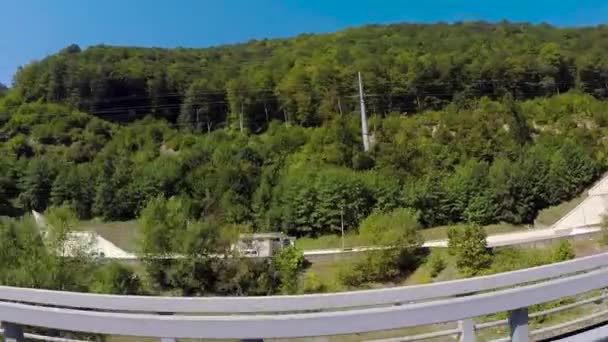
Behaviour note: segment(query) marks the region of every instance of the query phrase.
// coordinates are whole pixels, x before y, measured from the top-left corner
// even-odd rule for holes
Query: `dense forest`
[[[204,49],[168,49],[94,46],[83,51],[75,44],[52,56],[26,66],[17,73],[14,80],[25,101],[65,102],[83,111],[111,120],[132,120],[152,113],[198,131],[232,126],[258,132],[275,118],[308,127],[320,125],[341,113],[350,113],[358,105],[356,77],[358,70],[363,73],[369,110],[377,114],[402,113],[406,114],[443,108],[447,104],[486,96],[497,100],[510,93],[516,100],[555,95],[576,88],[599,98],[607,97],[608,71],[608,27],[580,28],[555,28],[548,25],[469,22],[457,24],[365,26],[331,34],[299,36],[291,39],[261,40],[242,44]]]
[[[369,26],[324,35],[303,35],[288,39],[253,41],[243,44],[202,49],[168,49],[96,46],[81,50],[76,44],[18,70],[11,89],[0,87],[0,215],[18,216],[28,210],[44,211],[52,207],[69,207],[79,219],[99,218],[110,221],[139,218],[147,235],[142,248],[155,253],[199,253],[201,249],[216,253],[210,243],[222,240],[224,232],[281,231],[297,236],[317,236],[339,232],[343,216],[346,230],[357,231],[364,219],[381,215],[407,210],[422,228],[464,222],[480,224],[503,222],[522,224],[533,222],[539,210],[574,197],[606,170],[608,117],[608,27],[556,28],[546,25],[475,23]],[[279,281],[264,278],[275,286],[259,288],[253,280],[247,292],[242,284],[220,289],[200,279],[194,285],[181,283],[179,275],[194,266],[183,263],[181,270],[155,275],[156,283],[188,293],[271,293],[281,286]],[[363,76],[373,148],[368,152],[362,151],[356,77],[359,70]],[[4,230],[15,231],[14,223],[6,223]],[[167,270],[156,264],[150,270]],[[177,221],[171,212],[181,213]]]

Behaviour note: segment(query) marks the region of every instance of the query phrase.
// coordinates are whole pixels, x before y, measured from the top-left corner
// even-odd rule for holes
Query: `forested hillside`
[[[599,98],[608,97],[608,27],[580,28],[556,28],[546,25],[470,22],[450,25],[444,24],[426,25],[404,24],[355,28],[331,34],[303,35],[289,39],[251,41],[243,44],[202,49],[166,49],[94,46],[83,51],[75,44],[52,56],[28,65],[16,74],[15,83],[26,101],[66,102],[83,111],[112,120],[132,120],[147,114],[161,116],[187,127],[205,131],[228,126],[239,127],[241,114],[244,127],[257,134],[273,118],[305,126],[317,126],[341,113],[349,113],[357,107],[355,78],[358,71],[363,73],[369,110],[378,114],[419,112],[486,96],[497,100],[510,93],[516,100],[555,95],[576,88]]]
[[[304,35],[290,39],[255,41],[244,44],[204,49],[158,49],[94,46],[83,51],[74,45],[18,71],[13,89],[0,100],[1,182],[2,202],[9,212],[21,209],[43,210],[52,205],[71,204],[80,218],[102,217],[107,220],[134,219],[152,197],[179,195],[194,201],[197,216],[218,225],[241,224],[256,230],[282,230],[297,236],[327,234],[339,228],[342,213],[348,229],[354,229],[369,213],[403,207],[416,208],[425,227],[461,222],[489,223],[503,221],[517,224],[532,222],[538,210],[574,196],[599,175],[606,165],[604,132],[608,119],[605,97],[608,66],[604,61],[606,27],[566,29],[520,24],[463,23],[459,24],[368,26],[325,35]],[[358,70],[363,72],[374,147],[369,153],[362,153],[355,78]],[[116,121],[130,121],[147,118],[127,125]]]

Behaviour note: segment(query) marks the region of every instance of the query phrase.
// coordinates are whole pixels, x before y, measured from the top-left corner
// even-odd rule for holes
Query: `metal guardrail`
[[[24,339],[22,325],[106,335],[118,335],[166,338],[198,338],[243,339],[288,338],[352,334],[460,321],[459,329],[420,335],[417,340],[458,333],[463,342],[474,338],[476,327],[471,318],[499,312],[508,312],[512,341],[528,341],[527,307],[587,292],[608,286],[608,253],[565,262],[489,276],[424,285],[352,292],[295,296],[186,298],[100,295],[5,287],[0,287],[0,319],[3,323],[5,338],[17,341]],[[161,315],[157,313],[174,313],[174,315]]]
[[[286,296],[248,297],[205,297],[191,298],[104,295],[0,286],[0,301],[12,301],[70,308],[81,308],[102,311],[189,313],[237,313],[292,312],[337,309],[406,303],[492,290],[559,277],[565,275],[591,270],[608,265],[608,253],[575,259],[567,262],[546,265],[487,276],[428,284],[369,290],[334,293]]]

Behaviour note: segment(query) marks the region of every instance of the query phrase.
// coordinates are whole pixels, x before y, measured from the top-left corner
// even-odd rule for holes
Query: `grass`
[[[339,278],[339,273],[341,269],[359,260],[362,256],[362,254],[357,254],[346,260],[339,260],[339,259],[319,261],[311,264],[306,270],[302,279],[304,279],[308,274],[313,273],[317,276],[320,282],[324,284],[329,292],[337,292],[346,290],[340,283]]]
[[[419,230],[425,241],[447,239],[447,232],[452,228],[457,228],[466,226],[464,225],[452,225],[450,226],[442,226],[430,228]],[[525,230],[526,228],[522,226],[519,226],[506,223],[498,223],[500,224],[495,224],[484,226],[484,231],[485,229],[487,235],[492,235],[512,232],[517,231]]]
[[[137,249],[137,221],[134,220],[121,222],[105,222],[94,220],[79,222],[77,229],[81,230],[94,231],[104,238],[113,243],[118,247],[126,251],[135,252]]]
[[[306,237],[302,238],[298,238],[295,243],[297,247],[305,250],[320,249],[326,249],[341,248],[342,244],[341,240],[341,236],[338,234],[333,234],[329,235],[326,235],[315,238]],[[351,232],[345,234],[344,239],[344,244],[345,248],[349,248],[362,246],[366,245],[363,239],[356,233]]]
[[[586,191],[569,201],[563,202],[555,206],[549,207],[544,209],[540,211],[535,221],[535,226],[544,226],[549,227],[555,223],[566,214],[580,204],[583,200],[587,198],[587,194]]]

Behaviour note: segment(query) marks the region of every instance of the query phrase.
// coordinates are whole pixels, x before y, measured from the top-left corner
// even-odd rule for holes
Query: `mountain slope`
[[[499,98],[508,93],[519,99],[559,94],[575,87],[600,98],[607,96],[608,66],[608,27],[580,28],[556,28],[546,25],[469,22],[455,24],[366,26],[323,35],[304,35],[287,39],[253,41],[242,44],[201,49],[171,49],[95,46],[82,51],[75,44],[41,61],[26,66],[15,76],[15,85],[27,101],[38,100],[68,102],[87,112],[113,120],[130,120],[150,113],[177,121],[185,126],[199,130],[209,130],[224,126],[244,127],[256,132],[274,118],[308,126],[317,125],[334,116],[354,110],[358,107],[356,77],[358,70],[363,73],[369,111],[374,113],[411,112],[440,108],[453,101],[460,102],[483,96]]]

